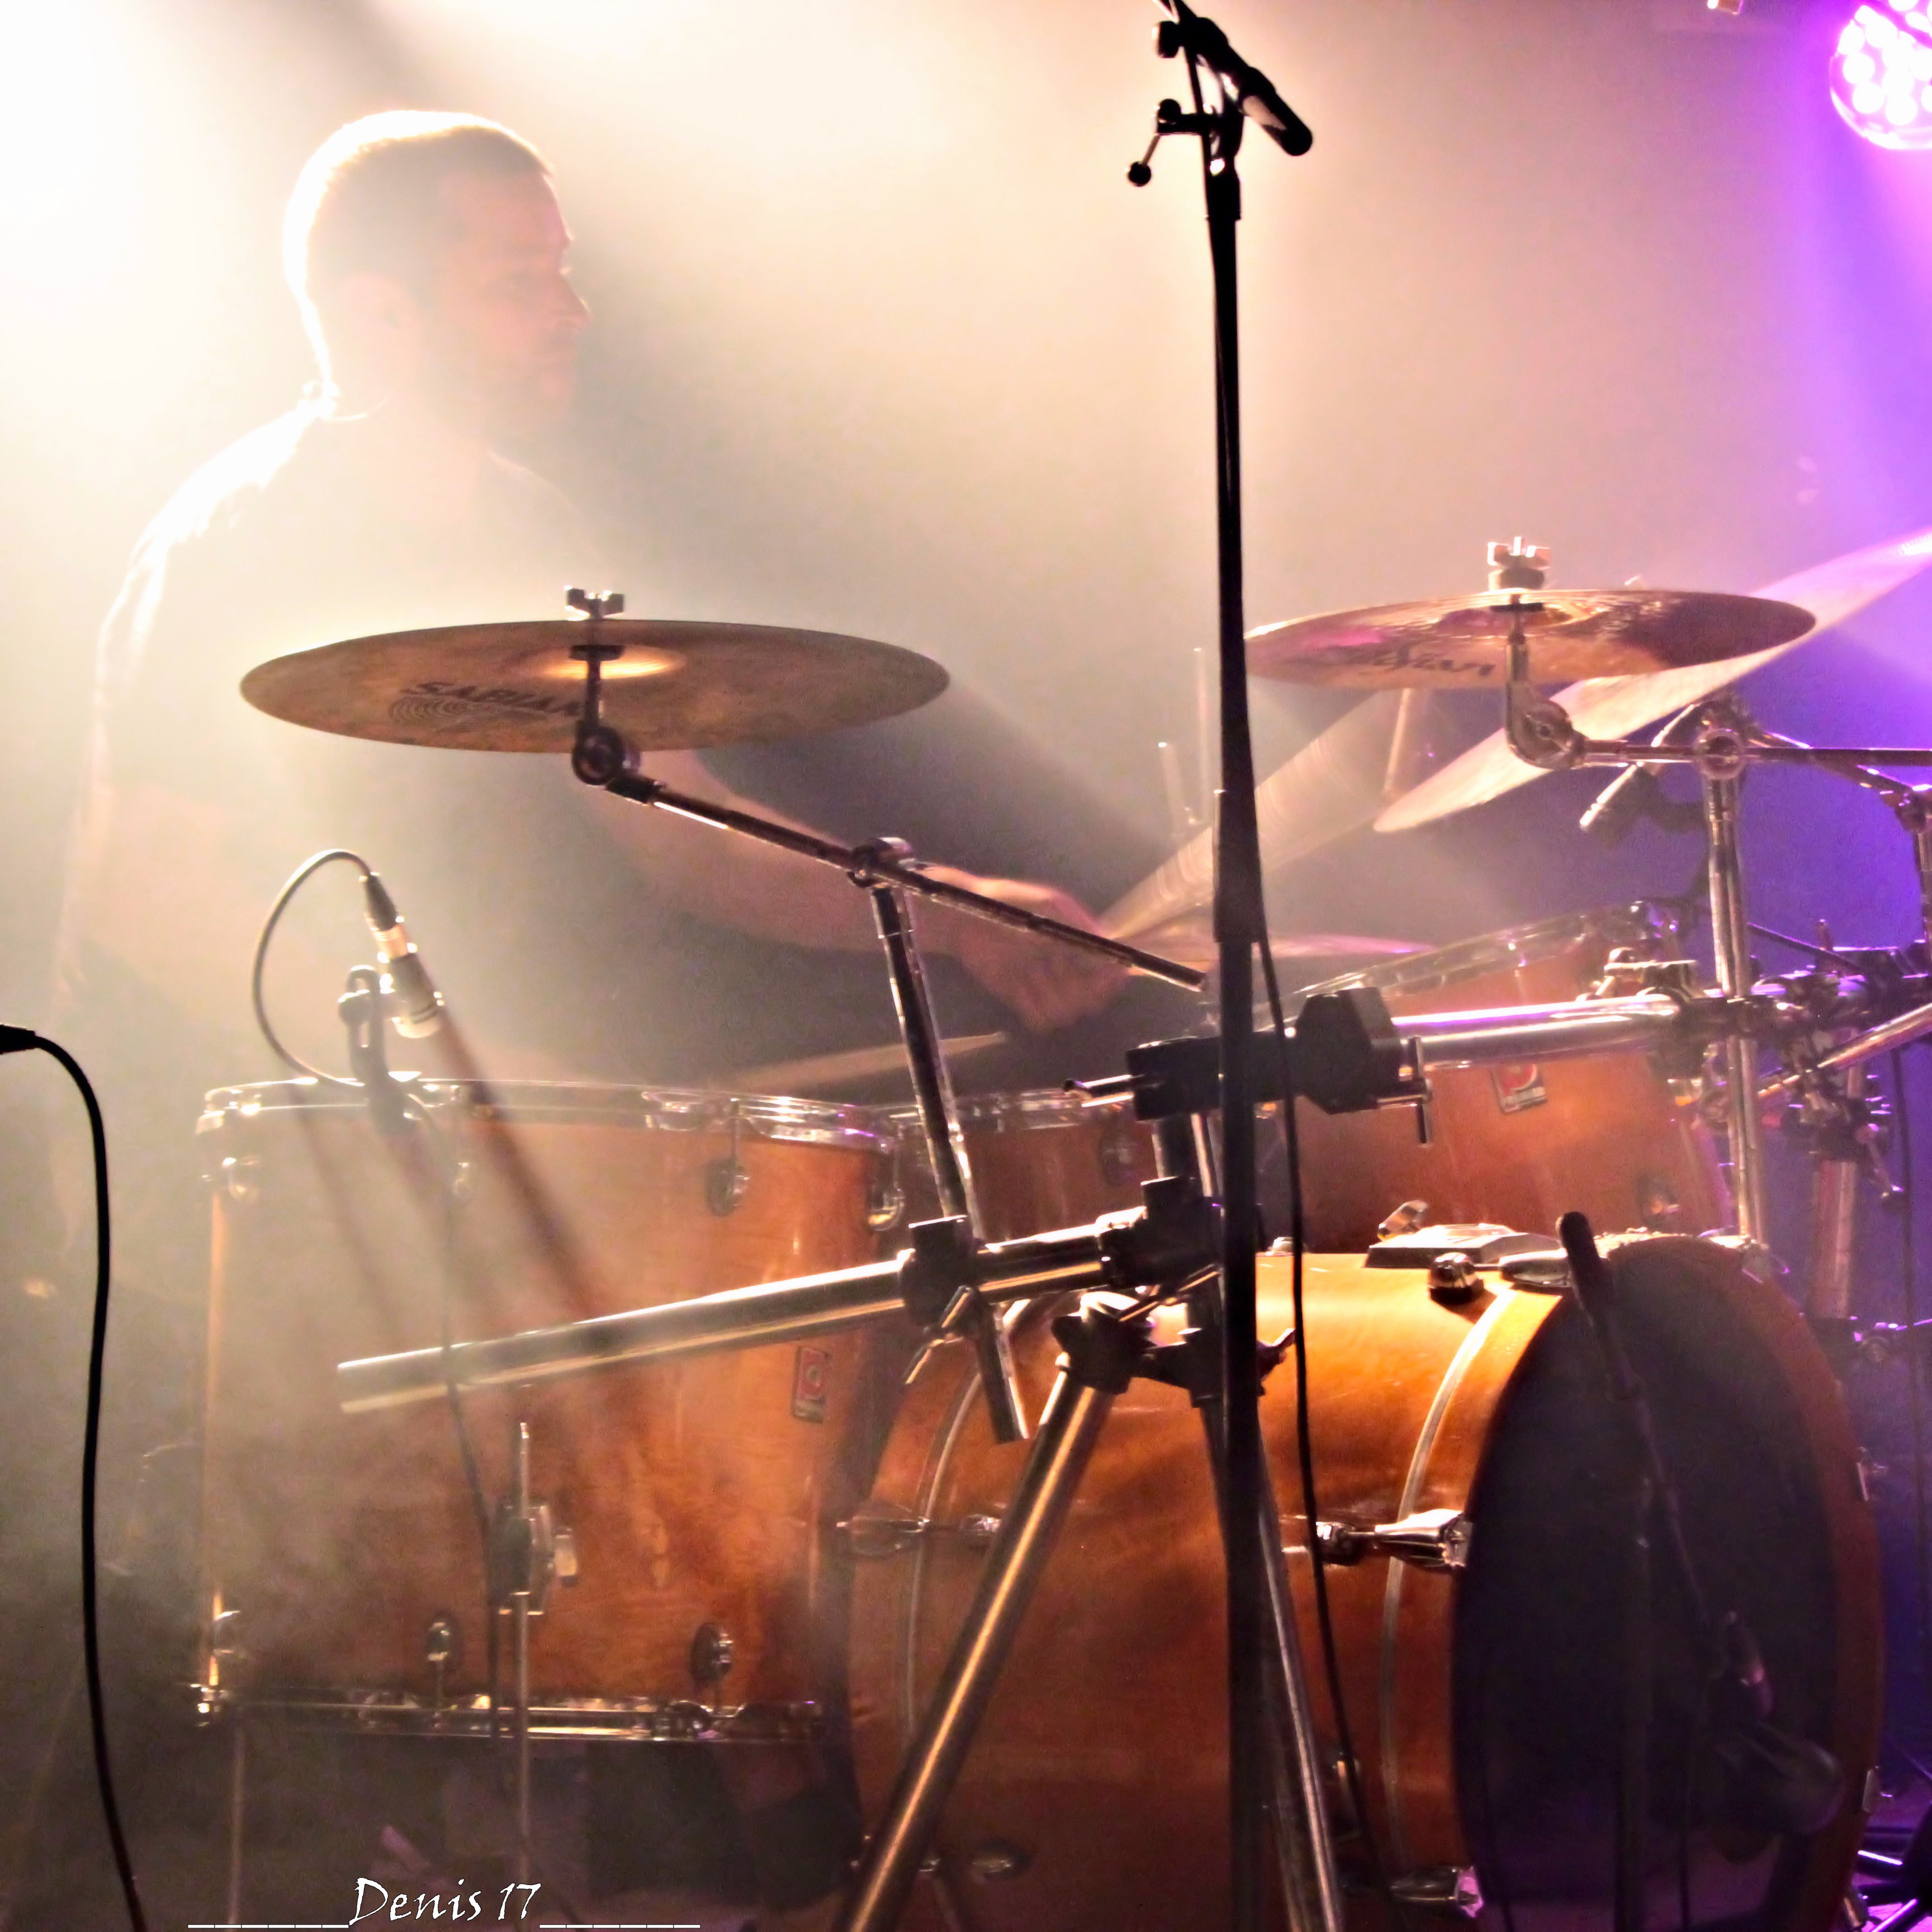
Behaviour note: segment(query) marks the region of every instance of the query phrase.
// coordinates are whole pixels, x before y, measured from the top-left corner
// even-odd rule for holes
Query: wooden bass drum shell
[[[1318,1498],[1325,1520],[1367,1526],[1426,1509],[1466,1510],[1474,1525],[1468,1568],[1459,1576],[1372,1558],[1328,1573],[1347,1708],[1377,1844],[1392,1874],[1424,1886],[1473,1868],[1492,1902],[1508,1895],[1517,1932],[1555,1932],[1610,1918],[1620,1581],[1628,1510],[1606,1473],[1618,1466],[1598,1358],[1574,1306],[1548,1295],[1496,1287],[1456,1307],[1438,1304],[1419,1272],[1368,1268],[1359,1257],[1310,1256],[1306,1298]],[[1223,1586],[1214,1505],[1197,1419],[1180,1391],[1142,1381],[1118,1401],[942,1824],[940,1870],[977,1932],[1167,1932],[1226,1922]],[[1877,1746],[1880,1631],[1875,1540],[1838,1390],[1800,1316],[1714,1244],[1663,1238],[1625,1246],[1614,1258],[1622,1333],[1649,1391],[1705,1588],[1750,1622],[1766,1655],[1780,1724],[1829,1748],[1846,1768],[1846,1808],[1808,1840],[1689,1834],[1695,1918],[1824,1932],[1839,1909],[1861,1826],[1857,1801]],[[856,1564],[851,1679],[855,1749],[868,1812],[876,1816],[981,1568],[975,1522],[1006,1507],[1025,1451],[992,1443],[964,1349],[948,1344],[914,1377],[865,1514],[931,1525]],[[1318,1728],[1333,1750],[1334,1715],[1321,1670],[1295,1463],[1293,1376],[1286,1366],[1269,1381],[1263,1418]],[[1652,1624],[1659,1748],[1681,1741],[1689,1653],[1669,1584],[1658,1581]],[[1037,1321],[1016,1342],[1033,1412],[1048,1394],[1054,1351]],[[1288,1264],[1263,1259],[1262,1330],[1291,1324]],[[1678,1832],[1653,1820],[1647,1849],[1658,1896],[1673,1900]],[[905,1923],[926,1932],[947,1926],[932,1886],[922,1884]],[[1352,1924],[1385,1924],[1378,1900],[1354,1893]],[[1341,1853],[1359,1876],[1362,1843],[1344,1831]]]

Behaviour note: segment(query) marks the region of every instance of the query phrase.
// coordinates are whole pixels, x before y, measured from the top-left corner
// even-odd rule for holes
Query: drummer
[[[247,964],[264,907],[295,862],[325,844],[356,847],[386,874],[494,1071],[661,1074],[680,1026],[703,1024],[723,998],[719,976],[673,951],[647,1004],[637,994],[652,970],[638,907],[674,910],[758,939],[833,951],[874,945],[864,898],[824,868],[577,787],[561,760],[493,758],[329,740],[254,715],[236,693],[242,673],[268,656],[340,637],[447,623],[562,616],[562,587],[605,578],[583,523],[560,493],[502,452],[555,424],[570,406],[586,308],[568,278],[569,233],[542,158],[514,134],[467,116],[392,112],[338,130],[304,168],[286,216],[286,266],[321,373],[296,408],[236,443],[188,481],[142,538],[101,640],[94,759],[64,934],[65,998],[84,1032],[106,1022],[106,1064],[170,1089],[164,1111],[133,1127],[178,1147],[196,1090],[262,1065],[248,1026]],[[928,916],[926,938],[1034,1030],[1060,1027],[1106,1003],[1118,982],[1105,963],[956,914]],[[303,960],[299,945],[278,958],[277,997],[292,1012],[328,1015],[349,958]],[[1052,886],[935,869],[1001,899],[1086,925],[1085,910]],[[692,753],[653,754],[654,775],[715,799],[730,793]],[[762,991],[764,1002],[809,1000],[795,982]]]
[[[582,520],[560,493],[505,453],[556,424],[571,405],[587,308],[568,278],[569,234],[544,160],[514,133],[467,116],[395,112],[356,122],[329,137],[303,170],[287,212],[284,266],[319,365],[319,377],[290,411],[242,438],[190,478],[142,538],[100,639],[92,764],[62,921],[59,1030],[99,1077],[115,1144],[118,1314],[111,1396],[119,1439],[142,1444],[191,1434],[208,1213],[191,1129],[208,1088],[276,1071],[251,1025],[247,976],[258,926],[278,886],[300,860],[325,845],[354,848],[384,874],[488,1074],[688,1080],[797,1052],[772,1016],[824,1008],[839,952],[867,976],[867,1043],[890,1035],[890,1011],[864,896],[832,873],[763,847],[623,804],[574,783],[564,761],[367,744],[292,728],[251,711],[236,692],[245,670],[276,655],[340,638],[443,624],[562,616],[564,586],[610,580]],[[1118,985],[1110,967],[979,921],[933,914],[924,937],[1030,1030],[1060,1028],[1108,1003]],[[269,994],[285,1028],[312,1057],[342,1064],[334,1006],[347,965],[370,954],[344,880],[322,879],[313,921],[292,920],[274,957]],[[943,873],[1002,900],[1087,925],[1082,907],[1049,884]],[[653,755],[654,774],[713,799],[733,795],[692,753]],[[649,586],[630,583],[632,610],[650,612]]]

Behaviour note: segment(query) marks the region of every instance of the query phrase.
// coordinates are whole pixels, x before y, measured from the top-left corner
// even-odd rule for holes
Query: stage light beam
[[[1921,0],[1888,0],[1887,6],[1862,4],[1841,32],[1832,57],[1830,76],[1832,100],[1842,117],[1860,136],[1880,146],[1906,151],[1932,149],[1932,13]]]

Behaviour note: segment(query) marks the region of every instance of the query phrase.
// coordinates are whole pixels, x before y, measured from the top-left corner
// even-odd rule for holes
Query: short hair
[[[304,164],[286,208],[284,236],[284,272],[317,353],[326,356],[320,308],[332,289],[357,272],[378,272],[420,286],[425,263],[449,224],[437,190],[447,176],[460,172],[498,178],[549,175],[547,163],[533,147],[506,128],[473,116],[397,110],[366,116],[335,130]]]

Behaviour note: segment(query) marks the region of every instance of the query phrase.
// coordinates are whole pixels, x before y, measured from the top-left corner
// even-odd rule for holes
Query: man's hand
[[[1100,956],[966,914],[928,904],[922,908],[922,934],[933,950],[953,956],[975,980],[1010,1007],[1030,1030],[1052,1031],[1099,1011],[1112,1000],[1125,979],[1125,969]],[[926,867],[929,876],[1089,932],[1100,928],[1079,902],[1057,888],[1021,880],[986,878],[945,866]]]

